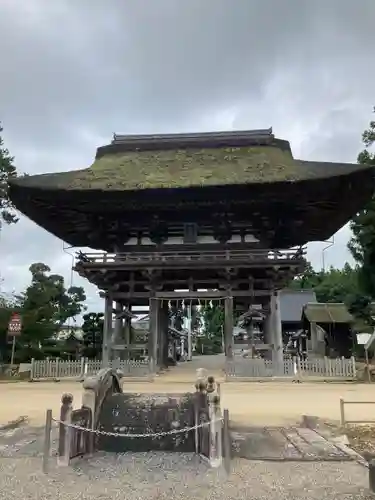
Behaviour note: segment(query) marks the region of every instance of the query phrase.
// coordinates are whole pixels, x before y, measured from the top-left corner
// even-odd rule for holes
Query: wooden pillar
[[[157,303],[158,310],[157,321],[158,325],[157,326],[157,364],[159,368],[163,367],[163,351],[164,339],[163,310],[163,306],[162,301],[158,300]]]
[[[315,322],[311,322],[310,325],[310,339],[311,351],[313,355],[317,355],[319,351],[318,348],[318,342],[317,325]]]
[[[157,369],[157,365],[158,333],[159,319],[158,321],[159,311],[159,303],[158,299],[156,299],[154,294],[151,294],[149,304],[150,302],[149,311],[149,328],[148,349],[148,353],[151,371],[156,373]]]
[[[115,320],[114,328],[112,334],[112,345],[122,345],[123,343],[122,328],[123,324],[123,320],[121,317],[119,318],[116,317]],[[117,302],[115,304],[115,316],[119,315],[123,311],[123,307],[121,303]],[[112,358],[116,358],[121,357],[122,353],[114,349],[112,349],[111,356]]]
[[[271,298],[271,310],[272,322],[273,344],[273,354],[272,358],[274,366],[276,370],[281,372],[283,368],[283,351],[282,328],[279,295],[278,291],[273,291]]]
[[[110,346],[112,331],[112,312],[113,304],[112,295],[108,292],[105,297],[104,323],[103,330],[102,359],[103,367],[108,367],[110,358]]]
[[[268,306],[269,306],[264,319],[263,324],[263,335],[264,343],[270,345],[270,349],[265,352],[266,359],[270,360],[272,359],[273,343],[273,317],[271,311],[271,298]]]
[[[125,349],[126,347],[125,354],[126,352],[125,357],[127,359],[131,359],[132,357],[132,353],[130,352],[131,338],[131,318],[129,317],[125,317],[124,320],[124,325],[123,327],[124,335]],[[129,312],[131,312],[131,305],[129,304],[127,305]]]
[[[225,355],[227,359],[233,359],[233,298],[231,294],[231,290],[229,290],[225,299],[225,307],[224,330],[224,337],[225,351]]]
[[[169,343],[169,337],[168,333],[169,325],[169,315],[168,302],[164,302],[162,311],[163,319],[163,328],[164,334],[163,355],[163,362],[166,367],[168,366]]]

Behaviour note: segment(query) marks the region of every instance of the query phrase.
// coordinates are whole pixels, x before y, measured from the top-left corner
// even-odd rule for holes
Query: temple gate
[[[233,312],[245,312],[255,304],[260,305],[265,315],[263,326],[264,342],[269,345],[276,367],[283,361],[283,351],[278,291],[305,268],[305,243],[329,238],[371,199],[375,187],[374,167],[295,160],[288,141],[277,139],[270,129],[264,130],[184,134],[133,136],[114,135],[111,144],[98,148],[94,164],[89,169],[15,179],[10,182],[10,198],[18,209],[44,228],[73,246],[94,248],[96,252],[79,252],[75,270],[99,288],[105,300],[105,320],[103,354],[104,364],[115,357],[131,358],[136,347],[132,338],[131,320],[135,306],[145,305],[150,307],[150,331],[147,344],[148,355],[153,371],[165,366],[168,355],[168,301],[180,298],[195,301],[206,298],[223,299],[225,311],[224,337],[225,353],[228,360],[233,358]]]

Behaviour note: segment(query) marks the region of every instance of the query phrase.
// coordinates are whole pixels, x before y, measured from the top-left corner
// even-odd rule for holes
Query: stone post
[[[84,380],[83,384],[82,407],[90,408],[91,414],[91,429],[94,430],[98,418],[96,404],[97,395],[98,387],[98,377],[89,377]],[[93,455],[95,444],[95,435],[93,432],[89,432],[88,439],[88,453]]]
[[[209,393],[209,387],[208,385],[207,390],[207,394],[209,407],[210,429],[210,454],[209,458],[211,466],[217,468],[222,464],[222,428],[220,404],[220,398],[218,395],[216,389]],[[215,383],[210,381],[213,380],[213,377],[209,377],[209,384],[213,388]]]
[[[59,437],[58,452],[58,457],[57,462],[59,466],[68,466],[70,461],[71,428],[69,426],[71,423],[71,417],[73,409],[73,395],[68,393],[64,393],[61,400],[62,403],[60,411]]]

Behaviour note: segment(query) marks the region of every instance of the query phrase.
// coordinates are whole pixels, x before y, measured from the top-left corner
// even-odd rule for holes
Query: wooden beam
[[[164,291],[156,292],[156,298],[169,300],[170,299],[189,299],[200,298],[204,299],[217,298],[222,298],[226,296],[224,292],[213,290],[215,291],[193,291],[175,292],[177,291],[168,292]]]
[[[164,280],[161,276],[160,280],[164,286],[170,286],[185,286],[188,288],[190,282],[193,287],[199,285],[206,285],[210,284],[214,285],[212,288],[228,282],[222,278],[214,279],[202,279],[196,280],[193,278],[187,283],[187,279]],[[252,280],[246,279],[236,279],[230,282],[233,288],[243,285],[249,285],[249,283],[254,285],[254,287],[261,286],[272,287],[272,280],[265,278],[255,278]],[[141,280],[135,279],[133,285],[134,286],[141,286],[148,285],[151,283],[147,280]],[[117,289],[124,285],[128,286],[133,283],[126,280],[119,281],[117,277],[115,280],[117,285]],[[112,280],[105,280],[109,283]],[[114,293],[116,291],[113,287]]]
[[[184,292],[158,291],[155,296],[159,299],[171,300],[176,299],[187,299],[204,298],[208,299],[213,298],[221,298],[225,297],[225,292],[221,291],[205,292]],[[113,294],[114,300],[123,299],[129,300],[146,299],[150,298],[149,292],[136,292],[132,293],[124,292],[114,292]],[[237,290],[232,292],[233,297],[246,297],[254,296],[258,297],[269,296],[272,292],[269,290]]]

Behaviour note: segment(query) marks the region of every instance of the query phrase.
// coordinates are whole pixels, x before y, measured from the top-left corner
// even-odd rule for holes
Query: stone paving
[[[44,427],[37,427],[26,425],[23,426],[12,429],[4,430],[0,430],[0,458],[13,458],[29,456],[31,457],[42,456],[43,452],[44,434]],[[52,454],[56,453],[57,447],[57,427],[54,427],[51,434],[51,442]]]
[[[359,457],[354,451],[338,442],[334,442],[328,434],[304,427],[295,426],[293,427],[237,427],[232,430],[232,434],[233,452],[235,456],[251,460],[298,461],[358,461]]]
[[[232,430],[233,453],[235,457],[251,460],[288,461],[359,461],[359,456],[348,447],[336,441],[324,430],[318,431],[301,426],[287,427],[237,427]],[[44,428],[26,425],[14,429],[0,430],[0,458],[13,458],[29,456],[43,456]],[[52,454],[56,454],[57,444],[57,426],[54,425],[51,436]]]

